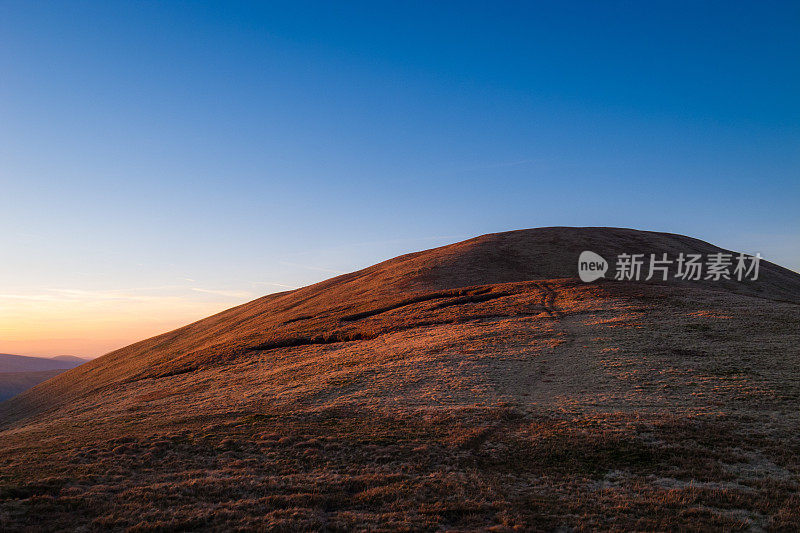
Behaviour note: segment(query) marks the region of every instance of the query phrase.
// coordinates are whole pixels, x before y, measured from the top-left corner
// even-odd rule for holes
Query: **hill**
[[[0,512],[12,527],[179,528],[402,529],[470,528],[531,529],[789,528],[800,520],[797,492],[800,482],[800,381],[800,275],[764,261],[757,281],[602,281],[585,284],[576,279],[578,254],[589,249],[609,259],[621,253],[722,253],[716,246],[684,236],[613,228],[544,228],[489,235],[400,257],[301,289],[269,295],[168,333],[131,345],[64,373],[0,405],[0,438],[9,445],[0,452]]]
[[[45,370],[43,371],[21,372],[0,372],[0,401],[10,398],[34,386],[35,385],[53,377],[65,370]]]
[[[10,354],[0,354],[0,401],[10,398],[64,371],[75,367],[86,362],[86,360],[73,356],[65,355],[50,358],[14,355]]]
[[[86,362],[86,360],[73,356],[62,355],[50,358],[44,357],[38,357],[7,354],[0,354],[0,373],[15,372],[35,372],[51,370],[66,370],[77,366]]]
[[[71,355],[58,355],[50,358],[57,361],[71,363],[76,366],[85,363],[86,359]]]

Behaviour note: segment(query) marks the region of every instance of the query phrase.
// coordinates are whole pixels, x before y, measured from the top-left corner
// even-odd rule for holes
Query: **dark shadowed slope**
[[[10,398],[64,371],[75,367],[86,362],[86,360],[74,356],[64,355],[50,358],[25,356],[6,354],[0,354],[0,401]]]
[[[10,398],[26,390],[63,372],[65,370],[46,370],[42,371],[22,372],[0,372],[0,401]]]
[[[0,515],[15,529],[56,529],[77,524],[88,529],[377,529],[596,529],[600,530],[790,528],[800,522],[800,379],[800,275],[764,262],[758,282],[660,283],[602,281],[586,285],[575,279],[578,253],[588,248],[611,260],[617,253],[715,253],[718,247],[677,235],[608,228],[544,228],[491,235],[404,256],[297,290],[266,296],[163,335],[136,343],[48,380],[0,406]]]

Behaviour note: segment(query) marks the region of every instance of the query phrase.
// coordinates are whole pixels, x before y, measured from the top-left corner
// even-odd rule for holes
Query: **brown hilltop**
[[[744,521],[756,527],[782,526],[797,516],[791,494],[798,486],[798,460],[776,451],[797,449],[800,347],[800,275],[764,261],[757,282],[599,282],[586,285],[575,279],[579,252],[590,249],[611,260],[619,253],[717,253],[721,248],[680,235],[609,228],[543,228],[487,235],[435,249],[409,254],[301,289],[269,295],[176,330],[123,348],[52,379],[0,406],[0,437],[10,444],[5,459],[9,475],[27,471],[20,459],[56,449],[34,466],[69,484],[78,471],[62,465],[77,461],[83,473],[110,469],[122,476],[107,489],[127,493],[110,526],[136,526],[141,508],[135,493],[174,482],[177,495],[186,490],[179,481],[215,465],[247,486],[236,502],[266,493],[274,500],[230,515],[248,517],[244,527],[374,527],[393,522],[395,528],[522,526],[539,517],[544,528],[589,523],[598,528],[651,529],[678,523],[724,527]],[[699,522],[669,506],[664,497],[690,481],[736,484],[726,496],[741,513],[703,511]],[[180,511],[161,506],[143,525],[156,527],[165,516],[177,517],[178,526],[239,527],[243,522],[207,513],[209,506],[234,505],[218,488],[184,499]],[[151,468],[163,441],[177,436],[182,444],[169,447],[171,461],[164,472]],[[620,515],[618,497],[640,501],[639,516]],[[275,497],[293,500],[299,517],[284,518]],[[330,443],[296,448],[275,444],[285,438]],[[696,496],[706,508],[721,508],[709,484],[709,496]],[[456,514],[433,504],[451,497],[457,491]],[[294,488],[276,486],[278,473],[296,476]],[[597,504],[576,504],[557,487],[570,486],[569,493]],[[85,496],[87,507],[104,501],[101,492]],[[619,491],[597,495],[598,482]],[[697,455],[708,467],[683,459]]]
[[[376,316],[426,311],[439,305],[443,315],[462,310],[456,305],[487,302],[497,297],[502,301],[513,300],[517,294],[541,291],[538,284],[527,284],[509,289],[499,285],[540,280],[575,280],[579,253],[586,249],[596,251],[611,261],[619,253],[667,253],[674,258],[680,252],[705,254],[726,251],[703,241],[679,235],[614,228],[575,228],[553,227],[484,235],[451,245],[404,255],[356,272],[339,276],[301,289],[269,295],[176,330],[120,349],[47,383],[5,406],[5,417],[51,407],[92,390],[145,377],[173,375],[252,355],[260,347],[311,344],[317,341],[368,337],[393,330],[393,323],[376,325],[374,320],[364,322],[348,318],[362,313]],[[800,302],[800,275],[764,260],[758,281],[682,282],[686,288],[728,291],[780,301]]]

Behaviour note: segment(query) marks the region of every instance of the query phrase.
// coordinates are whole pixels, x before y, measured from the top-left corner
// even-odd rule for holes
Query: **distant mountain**
[[[78,366],[88,361],[72,355],[60,355],[49,358],[6,354],[0,354],[0,401],[10,398],[60,373]]]
[[[0,402],[17,395],[34,386],[61,373],[65,369],[56,369],[54,370],[49,370],[30,372],[6,372],[0,373]]]
[[[0,373],[31,372],[36,372],[54,370],[67,370],[83,364],[87,361],[76,356],[66,355],[55,356],[51,358],[27,356],[8,354],[0,354]]]
[[[73,362],[76,366],[83,363],[88,360],[75,356],[71,355],[58,355],[50,358],[54,360],[66,362]]]

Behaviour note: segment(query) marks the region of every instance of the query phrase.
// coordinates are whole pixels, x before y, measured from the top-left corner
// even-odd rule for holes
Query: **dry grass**
[[[70,528],[146,530],[219,529],[471,529],[495,527],[499,530],[568,527],[579,529],[788,529],[797,524],[797,449],[784,450],[781,441],[764,435],[740,436],[737,423],[726,420],[680,421],[667,419],[640,421],[621,416],[610,420],[557,419],[498,408],[467,412],[459,410],[428,417],[387,418],[373,412],[339,409],[299,416],[291,412],[255,413],[225,422],[186,426],[178,433],[136,433],[102,442],[68,443],[41,456],[31,449],[27,464],[20,464],[0,482],[3,517],[6,531],[46,524],[48,529]]]
[[[426,530],[794,530],[800,521],[800,413],[800,305],[725,291],[641,284],[602,283],[586,285],[567,279],[513,280],[520,255],[505,251],[482,265],[468,262],[489,252],[457,245],[422,261],[417,254],[302,290],[270,297],[128,348],[40,386],[0,409],[5,421],[0,430],[0,525],[7,531],[62,530]],[[448,271],[459,256],[468,258],[461,276],[479,281],[500,268],[497,281],[455,288]]]

